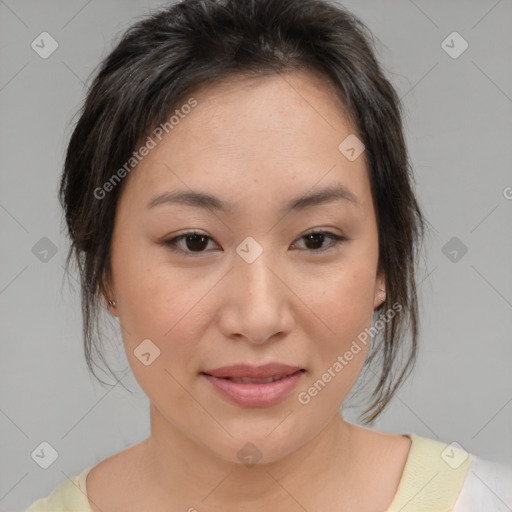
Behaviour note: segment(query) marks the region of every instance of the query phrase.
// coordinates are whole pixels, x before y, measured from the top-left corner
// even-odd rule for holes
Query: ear
[[[102,282],[99,287],[100,293],[103,298],[105,305],[106,309],[110,312],[111,315],[117,317],[117,312],[116,305],[109,305],[108,302],[111,301],[115,302],[115,294],[111,285],[110,280],[106,272],[104,272],[102,278]]]
[[[386,296],[386,281],[384,272],[380,272],[377,276],[375,284],[374,293],[374,303],[373,308],[376,309],[384,303]]]

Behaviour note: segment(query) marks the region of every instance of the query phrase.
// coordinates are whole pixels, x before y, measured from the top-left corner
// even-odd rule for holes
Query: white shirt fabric
[[[461,491],[452,512],[512,512],[512,467],[506,466],[500,463],[483,459],[474,456],[470,466]]]

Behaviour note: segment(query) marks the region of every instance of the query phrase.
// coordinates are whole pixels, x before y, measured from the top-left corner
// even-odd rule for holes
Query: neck
[[[146,475],[154,496],[159,496],[158,501],[169,504],[179,501],[184,510],[193,510],[195,506],[207,505],[208,509],[231,511],[254,510],[255,504],[259,510],[289,510],[300,505],[308,510],[318,509],[318,495],[325,491],[330,477],[336,476],[336,488],[342,482],[350,485],[355,453],[352,425],[344,420],[338,411],[316,437],[278,460],[268,463],[249,466],[221,458],[210,450],[207,445],[195,442],[178,430],[161,415],[157,408],[151,405],[151,434],[145,442],[142,472]]]

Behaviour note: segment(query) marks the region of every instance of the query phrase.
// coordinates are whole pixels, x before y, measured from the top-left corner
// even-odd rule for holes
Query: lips
[[[227,377],[220,377],[233,382],[240,383],[244,384],[251,383],[265,384],[281,380],[287,376],[285,375],[278,375],[280,376],[269,377],[264,379],[260,378],[242,377],[243,378]]]
[[[253,366],[245,364],[237,364],[214,369],[210,369],[200,372],[204,374],[219,378],[229,379],[235,382],[246,383],[256,382],[261,384],[276,381],[291,375],[303,369],[298,366],[292,366],[280,363],[274,362],[259,366]]]
[[[276,404],[285,399],[298,384],[306,372],[303,368],[276,363],[271,363],[263,366],[235,365],[200,372],[201,376],[223,397],[240,406],[247,407],[268,407]]]

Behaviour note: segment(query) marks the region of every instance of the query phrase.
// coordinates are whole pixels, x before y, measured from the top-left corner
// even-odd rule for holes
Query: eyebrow
[[[177,204],[219,211],[226,213],[232,214],[237,210],[234,204],[222,200],[212,195],[206,193],[189,191],[174,191],[160,194],[152,199],[147,205],[146,209],[151,209],[159,205],[166,204]],[[309,195],[300,196],[289,201],[283,208],[281,213],[286,214],[292,211],[300,211],[315,206],[335,201],[345,201],[349,204],[357,206],[361,205],[357,198],[350,190],[340,184],[322,189]]]

